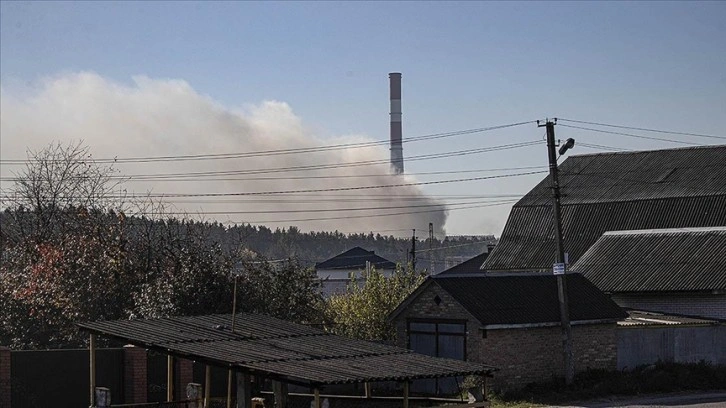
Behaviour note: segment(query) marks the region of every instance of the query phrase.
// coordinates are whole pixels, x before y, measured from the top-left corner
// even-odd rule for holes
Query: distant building
[[[495,245],[487,245],[487,252],[484,252],[472,258],[466,259],[458,263],[439,273],[438,275],[448,276],[461,275],[481,274],[483,272],[481,268],[494,246]]]
[[[398,345],[423,354],[479,362],[485,361],[498,369],[491,385],[497,389],[515,389],[532,382],[547,381],[560,375],[564,371],[556,277],[552,275],[480,276],[465,277],[443,273],[429,278],[388,317],[396,327]],[[615,370],[617,361],[616,322],[627,317],[626,313],[593,285],[580,275],[573,275],[568,281],[568,290],[573,337],[573,349],[577,372],[592,368]],[[444,394],[455,388],[456,384],[447,380],[414,383],[414,390]]]
[[[368,266],[373,267],[386,276],[390,276],[396,267],[396,264],[378,255],[373,251],[369,251],[359,247],[355,247],[351,249],[325,261],[316,264],[315,267],[318,277],[323,280],[323,292],[326,297],[336,293],[343,293],[354,275],[360,284],[365,281],[364,272]]]

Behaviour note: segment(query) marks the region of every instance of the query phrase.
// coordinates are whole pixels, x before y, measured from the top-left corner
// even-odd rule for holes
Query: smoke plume
[[[81,140],[90,147],[95,159],[237,153],[314,148],[326,145],[372,141],[362,136],[346,136],[323,140],[315,136],[285,102],[269,101],[243,109],[232,109],[196,92],[186,81],[134,77],[132,85],[118,84],[91,72],[58,76],[43,81],[30,93],[4,88],[0,92],[0,145],[3,160],[26,158],[27,150],[39,150],[53,142],[69,143]],[[391,177],[388,164],[340,167],[311,171],[293,170],[253,174],[238,172],[368,161],[388,161],[388,145],[292,154],[278,154],[230,159],[123,163],[122,159],[114,165],[121,175],[132,177],[123,184],[128,193],[142,194],[148,190],[153,194],[245,193],[267,191],[336,189],[350,187],[384,185],[414,182],[413,177]],[[433,222],[438,234],[442,233],[447,214],[443,207],[433,213],[428,205],[443,204],[426,196],[417,186],[403,186],[394,188],[320,192],[283,195],[225,195],[210,197],[165,197],[173,211],[187,213],[222,222],[247,222],[264,224],[272,228],[296,225],[303,231],[320,230],[351,232],[387,231],[394,235],[408,234],[411,228],[427,231],[429,222]],[[3,192],[11,187],[8,178],[21,167],[5,164],[1,168]],[[133,175],[177,174],[164,180],[144,180]],[[226,172],[230,173],[193,177],[184,176],[193,172]],[[404,213],[385,217],[359,217],[383,213]],[[400,207],[360,211],[354,208]]]

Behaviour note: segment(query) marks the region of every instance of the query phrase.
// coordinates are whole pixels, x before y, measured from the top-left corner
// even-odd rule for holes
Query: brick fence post
[[[147,353],[145,349],[130,345],[124,346],[124,395],[126,403],[143,403],[147,402]]]
[[[177,393],[176,397],[179,401],[187,399],[186,394],[186,389],[188,384],[193,382],[193,362],[190,360],[179,358],[177,358],[176,375],[178,382],[176,385]]]
[[[9,349],[0,345],[0,408],[11,408],[11,353]]]

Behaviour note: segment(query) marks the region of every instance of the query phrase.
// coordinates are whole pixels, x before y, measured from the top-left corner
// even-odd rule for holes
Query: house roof
[[[374,266],[379,269],[395,269],[396,264],[378,255],[376,255],[374,251],[368,251],[360,247],[355,247],[325,261],[316,264],[316,269],[364,269],[366,266],[366,262],[370,262]]]
[[[532,326],[560,324],[560,315],[556,275],[520,274],[518,275],[474,276],[470,277],[448,277],[438,275],[431,277],[392,313],[389,319],[394,319],[416,298],[424,292],[429,285],[437,285],[448,293],[485,327],[495,328],[499,326]],[[570,318],[571,322],[604,321],[616,321],[627,316],[624,311],[580,274],[567,274],[567,288]]]
[[[448,269],[441,272],[436,275],[458,275],[462,274],[464,275],[476,273],[482,273],[481,267],[489,254],[487,251],[483,253],[465,261]]]
[[[606,292],[721,291],[726,290],[726,227],[710,227],[706,228],[692,228],[606,232],[595,243],[573,266],[572,270],[582,273],[600,289]]]
[[[559,167],[559,179],[561,187],[562,221],[565,252],[569,253],[571,263],[575,263],[605,231],[694,227],[726,226],[726,145],[662,150],[569,156]],[[483,266],[488,272],[505,271],[549,271],[555,259],[555,248],[550,182],[546,177],[513,207],[499,242]]]
[[[175,356],[246,371],[256,375],[287,382],[311,386],[372,381],[398,381],[427,378],[488,374],[496,369],[479,363],[425,356],[406,349],[333,335],[310,327],[262,315],[240,314],[235,317],[235,333],[230,332],[231,315],[213,315],[137,320],[122,320],[79,323],[79,327],[86,331],[122,340],[135,345]]]
[[[628,318],[618,322],[618,326],[624,327],[641,326],[692,326],[715,325],[720,325],[724,323],[716,319],[712,319],[666,314],[656,312],[633,310],[627,310]]]

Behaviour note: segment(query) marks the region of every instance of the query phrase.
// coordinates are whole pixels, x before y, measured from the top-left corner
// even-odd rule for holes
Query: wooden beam
[[[226,407],[228,408],[232,408],[232,381],[233,373],[231,369],[228,370],[227,387],[227,402]]]
[[[172,355],[167,355],[167,402],[174,401],[174,359]]]
[[[237,401],[236,408],[251,408],[251,402],[252,398],[251,387],[252,387],[250,374],[246,372],[239,372],[236,374],[237,390]]]
[[[403,385],[403,408],[409,408],[409,381],[405,381]]]
[[[209,408],[211,404],[210,402],[211,384],[211,366],[206,364],[205,369],[205,374],[204,397],[204,408]]]
[[[314,391],[314,408],[321,408],[321,405],[320,392],[319,388],[315,388]]]
[[[369,382],[365,382],[364,384],[365,394],[365,398],[370,399],[372,396],[372,384]]]
[[[287,408],[288,404],[288,387],[287,383],[284,383],[280,381],[273,381],[272,384],[274,396],[274,400],[275,408]]]
[[[89,343],[89,406],[94,408],[95,404],[95,397],[96,375],[96,334],[90,334]]]

